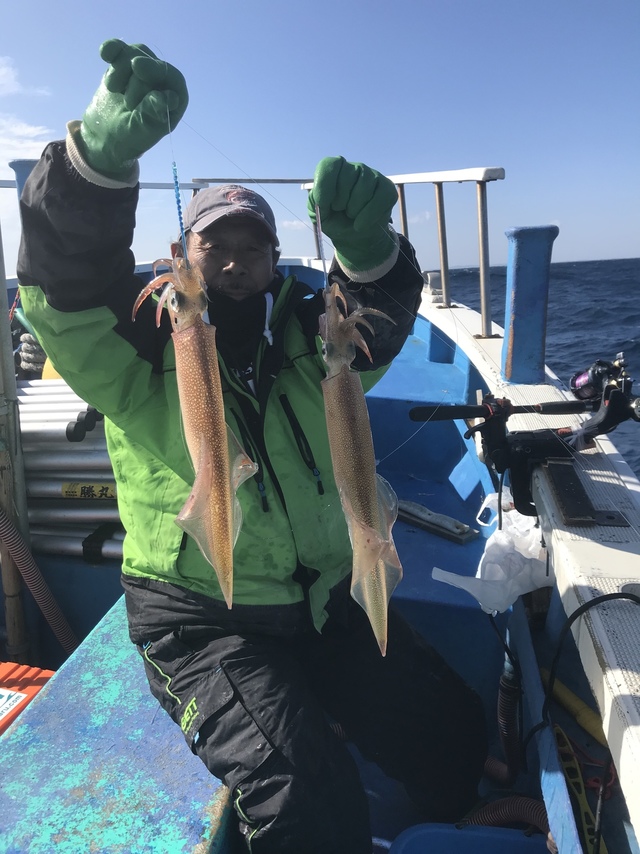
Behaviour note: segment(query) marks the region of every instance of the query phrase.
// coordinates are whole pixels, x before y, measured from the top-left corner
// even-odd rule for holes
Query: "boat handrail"
[[[505,170],[501,167],[474,167],[465,169],[400,174],[387,176],[394,182],[398,191],[399,217],[399,230],[405,237],[409,238],[405,191],[406,184],[433,183],[435,191],[442,297],[441,303],[442,307],[451,307],[449,287],[449,270],[443,185],[447,183],[475,182],[477,190],[477,200],[481,329],[481,337],[491,337],[492,331],[490,292],[490,273],[486,185],[490,182],[505,179]],[[309,191],[313,186],[312,179],[288,179],[282,178],[253,179],[239,178],[193,178],[192,182],[203,187],[213,184],[233,183],[284,184],[300,183],[301,189]],[[317,256],[320,257],[319,236],[314,228]]]
[[[478,227],[481,334],[483,338],[491,337],[492,327],[490,292],[490,273],[486,184],[491,181],[504,180],[505,170],[501,167],[479,167],[456,170],[403,174],[389,177],[394,181],[398,190],[400,217],[400,229],[404,235],[408,237],[408,233],[404,185],[418,183],[433,183],[435,192],[442,296],[441,305],[446,308],[451,307],[449,283],[449,269],[443,184],[448,183],[475,182],[476,186]]]
[[[481,337],[491,337],[492,330],[490,291],[490,274],[487,199],[486,187],[489,182],[505,179],[505,170],[501,167],[474,167],[454,170],[408,173],[387,176],[395,183],[398,193],[399,215],[399,230],[407,239],[409,235],[405,193],[405,185],[428,183],[434,184],[440,265],[441,306],[451,308],[448,252],[443,184],[472,182],[476,184],[478,229]],[[193,194],[213,184],[298,184],[304,190],[309,191],[313,185],[312,178],[251,178],[244,176],[238,178],[228,177],[199,177],[179,184],[180,190],[191,190]],[[140,189],[175,190],[174,182],[141,182]],[[314,228],[316,257],[320,258],[320,236]],[[0,188],[16,188],[16,181],[0,180]]]

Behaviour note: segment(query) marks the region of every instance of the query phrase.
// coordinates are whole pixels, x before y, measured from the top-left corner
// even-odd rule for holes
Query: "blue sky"
[[[37,157],[48,140],[63,137],[66,120],[80,118],[106,67],[98,55],[99,44],[110,36],[143,43],[184,72],[190,92],[190,104],[181,126],[142,159],[142,181],[171,181],[171,162],[176,159],[180,177],[310,177],[321,157],[338,153],[391,174],[485,166],[504,166],[507,180],[489,185],[490,263],[504,264],[507,254],[506,227],[557,223],[561,232],[554,245],[554,262],[640,256],[640,3],[636,0],[395,0],[392,4],[365,0],[211,0],[182,5],[161,0],[129,0],[89,5],[73,0],[5,4],[0,52],[0,179],[13,177],[5,162],[16,157]],[[178,227],[172,193],[146,193],[141,203],[134,249],[141,262],[163,256]],[[451,266],[478,266],[473,184],[445,188]],[[274,209],[285,254],[312,254],[313,243],[305,214],[305,195],[297,187],[270,189],[264,190]],[[431,185],[408,190],[410,233],[424,270],[438,267],[434,197]],[[19,228],[15,193],[0,189],[0,209],[7,275],[13,275]]]

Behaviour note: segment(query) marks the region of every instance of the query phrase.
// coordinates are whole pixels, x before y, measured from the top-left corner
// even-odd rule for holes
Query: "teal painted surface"
[[[120,599],[77,651],[56,674],[0,740],[0,853],[5,854],[172,854],[224,854],[229,813],[225,789],[191,752],[178,728],[150,695],[141,660],[127,636],[124,602]]]

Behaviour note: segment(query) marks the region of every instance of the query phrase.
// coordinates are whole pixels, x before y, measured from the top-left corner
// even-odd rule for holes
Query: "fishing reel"
[[[480,433],[485,460],[500,474],[509,470],[515,508],[524,515],[538,515],[531,493],[531,475],[535,465],[546,464],[551,460],[572,458],[580,447],[588,447],[596,436],[610,432],[629,418],[640,422],[640,398],[632,398],[633,379],[626,372],[623,354],[619,353],[614,362],[597,361],[587,370],[572,377],[571,387],[577,399],[525,405],[514,405],[508,398],[496,398],[491,394],[485,395],[480,405],[422,406],[412,408],[409,414],[412,421],[463,419],[468,423],[473,419],[483,419],[468,428],[463,437],[467,438]],[[507,421],[511,415],[530,413],[549,415],[584,413],[589,411],[595,413],[576,428],[541,429],[528,431],[507,432]]]
[[[573,375],[570,380],[570,388],[575,397],[589,405],[597,412],[580,426],[579,435],[588,441],[598,435],[610,432],[621,423],[630,419],[640,422],[640,398],[632,396],[633,380],[626,370],[627,363],[624,358],[624,353],[617,353],[616,359],[612,362],[597,360],[585,371]]]
[[[593,400],[600,399],[603,395],[606,387],[612,384],[621,387],[628,384],[628,391],[630,395],[632,380],[625,370],[627,363],[624,358],[624,352],[619,352],[613,362],[598,359],[586,370],[575,374],[570,378],[569,385],[571,390],[575,397],[581,400]]]

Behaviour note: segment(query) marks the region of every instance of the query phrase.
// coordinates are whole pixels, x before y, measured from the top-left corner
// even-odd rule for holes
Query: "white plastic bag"
[[[513,508],[510,492],[503,489],[502,529],[496,529],[487,540],[484,552],[474,578],[465,577],[433,567],[432,578],[466,590],[477,599],[482,609],[487,613],[505,612],[520,595],[545,586],[554,586],[553,572],[547,568],[545,550],[541,544],[541,534],[534,517],[522,515]],[[498,505],[498,493],[491,493],[484,501],[477,518],[479,524],[485,526],[492,525],[496,520]],[[480,521],[487,508],[493,512],[490,522]]]

